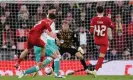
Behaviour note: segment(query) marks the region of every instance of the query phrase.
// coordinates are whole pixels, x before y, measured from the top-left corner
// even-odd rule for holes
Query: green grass
[[[98,76],[95,78],[94,78],[91,76],[66,76],[66,78],[65,79],[57,78],[56,78],[52,76],[38,76],[34,78],[25,76],[26,77],[20,78],[22,79],[17,79],[17,77],[15,76],[10,77],[8,76],[3,76],[5,77],[0,76],[0,80],[133,80],[133,76]]]

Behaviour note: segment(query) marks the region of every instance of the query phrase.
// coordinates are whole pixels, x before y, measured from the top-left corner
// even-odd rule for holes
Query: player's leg
[[[79,58],[82,65],[83,65],[85,71],[87,68],[87,66],[82,54],[80,52],[76,52],[76,54],[75,55]]]
[[[60,62],[61,56],[59,55],[59,51],[57,50],[51,57],[55,58],[54,59],[54,74],[56,78],[66,78],[64,76],[59,74],[60,66]]]
[[[31,39],[33,38],[33,35],[29,35],[28,37],[27,44],[27,49],[26,49],[21,53],[19,58],[14,66],[17,70],[19,66],[19,64],[22,62],[20,61],[24,61],[23,60],[27,54],[28,54],[29,50],[30,49],[35,45],[31,44],[35,42],[35,39]]]
[[[37,63],[38,62],[42,62],[44,60],[45,56],[45,45],[44,41],[39,38],[36,43],[35,45],[37,46],[34,46],[34,51]],[[36,76],[38,72],[35,72],[33,75],[34,78]],[[41,47],[38,47],[39,46]]]
[[[40,62],[41,58],[40,60],[41,54],[40,55],[41,52],[41,47],[34,46],[34,53],[36,62]]]
[[[42,62],[37,63],[37,66],[32,67],[27,70],[21,75],[17,78],[20,78],[24,76],[24,75],[33,73],[38,71],[46,66],[51,62],[52,58],[56,59],[58,62],[58,55],[54,53],[54,54],[51,55],[51,57],[49,57]],[[56,74],[60,74],[58,73],[60,72],[56,73]]]
[[[28,69],[24,72],[20,72],[22,73],[18,76],[18,78],[22,78],[24,75],[29,74],[36,72],[37,72],[49,64],[52,60],[52,58],[51,57],[47,57],[43,62],[38,62],[37,65],[32,67]]]
[[[58,56],[54,59],[54,71],[56,74],[57,77],[59,75],[60,65],[60,61],[61,57],[58,50],[57,50],[55,54]]]
[[[41,56],[40,52],[41,54],[41,47],[34,46],[34,49],[35,59],[37,63],[40,62],[42,62],[44,59],[43,60],[40,58]],[[35,77],[38,73],[39,72],[34,72],[32,76],[33,77]]]
[[[61,57],[59,52],[58,49],[57,44],[56,46],[55,41],[49,40],[47,42],[48,46],[46,48],[46,53],[49,57],[50,56],[54,58],[54,66],[53,64],[54,69],[53,69],[55,73],[55,76],[58,77],[59,77],[60,61]],[[63,77],[61,76],[60,76],[61,78]]]
[[[13,66],[17,69],[18,69],[19,65],[24,58],[28,53],[28,49],[25,49],[21,54],[18,60],[17,59],[17,63]]]
[[[94,77],[96,77],[96,73],[99,69],[100,67],[101,69],[104,59],[104,58],[106,54],[108,45],[100,45],[100,52],[98,60],[96,64],[95,69],[94,71],[90,71],[90,73],[94,75]]]
[[[59,49],[57,53],[58,55],[59,53],[59,57],[61,60],[61,56],[63,55],[63,52],[64,54],[66,50],[63,49],[65,48],[59,47]],[[53,61],[52,65],[53,71],[54,69],[55,66],[54,65],[55,63]]]
[[[36,72],[45,67],[52,61],[52,58],[51,57],[47,57],[43,62],[39,62],[38,61],[37,66],[35,66],[29,69],[24,72],[24,75],[34,73],[32,72]]]
[[[46,45],[44,41],[39,38],[37,41],[38,41],[36,44],[36,46],[41,47],[41,51],[40,54],[41,56],[40,60],[43,61],[45,56],[45,45]]]

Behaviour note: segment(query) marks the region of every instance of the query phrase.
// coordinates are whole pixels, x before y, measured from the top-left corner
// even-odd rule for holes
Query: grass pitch
[[[20,79],[19,79],[15,76],[9,77],[11,76],[0,76],[0,80],[133,80],[133,75],[131,76],[98,76],[95,78],[91,76],[65,76],[67,77],[63,79],[61,78],[56,78],[52,76],[38,76],[34,78],[30,77],[31,76],[26,76]]]

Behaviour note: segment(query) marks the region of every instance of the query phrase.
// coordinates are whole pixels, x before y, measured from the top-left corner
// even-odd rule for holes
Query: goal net
[[[112,19],[112,20],[115,24],[115,28],[114,30],[108,29],[109,44],[108,51],[106,54],[105,61],[110,61],[102,65],[102,67],[98,73],[100,75],[128,75],[132,74],[133,76],[133,61],[132,63],[133,57],[133,1],[125,1],[93,0],[71,0],[18,0],[0,0],[0,75],[14,75],[18,74],[18,71],[13,67],[21,52],[26,48],[26,44],[27,36],[29,31],[38,21],[42,19],[43,15],[43,14],[47,14],[48,8],[51,6],[55,6],[57,10],[57,14],[56,12],[57,17],[55,22],[56,24],[56,29],[57,31],[61,29],[62,28],[62,24],[65,20],[66,21],[68,22],[71,30],[77,34],[78,34],[78,38],[80,45],[84,50],[85,52],[84,57],[88,66],[91,63],[95,65],[98,58],[99,52],[99,47],[94,43],[93,38],[89,31],[90,27],[90,19],[94,16],[96,16],[96,7],[99,5],[103,6],[105,10],[105,16],[106,16]],[[61,64],[61,73],[64,74],[69,70],[79,70],[83,68],[78,58],[66,52],[62,57]],[[35,57],[33,51],[31,51],[26,57],[24,61],[21,64],[21,69],[25,70],[26,69],[34,65],[35,65]],[[86,73],[83,71],[81,72],[76,73],[76,75],[83,75]],[[39,75],[43,75],[44,71],[43,70],[39,72]]]

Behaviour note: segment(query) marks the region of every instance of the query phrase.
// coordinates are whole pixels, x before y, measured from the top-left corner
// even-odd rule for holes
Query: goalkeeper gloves
[[[83,47],[78,47],[78,51],[83,54],[85,54],[83,49],[81,48]]]

